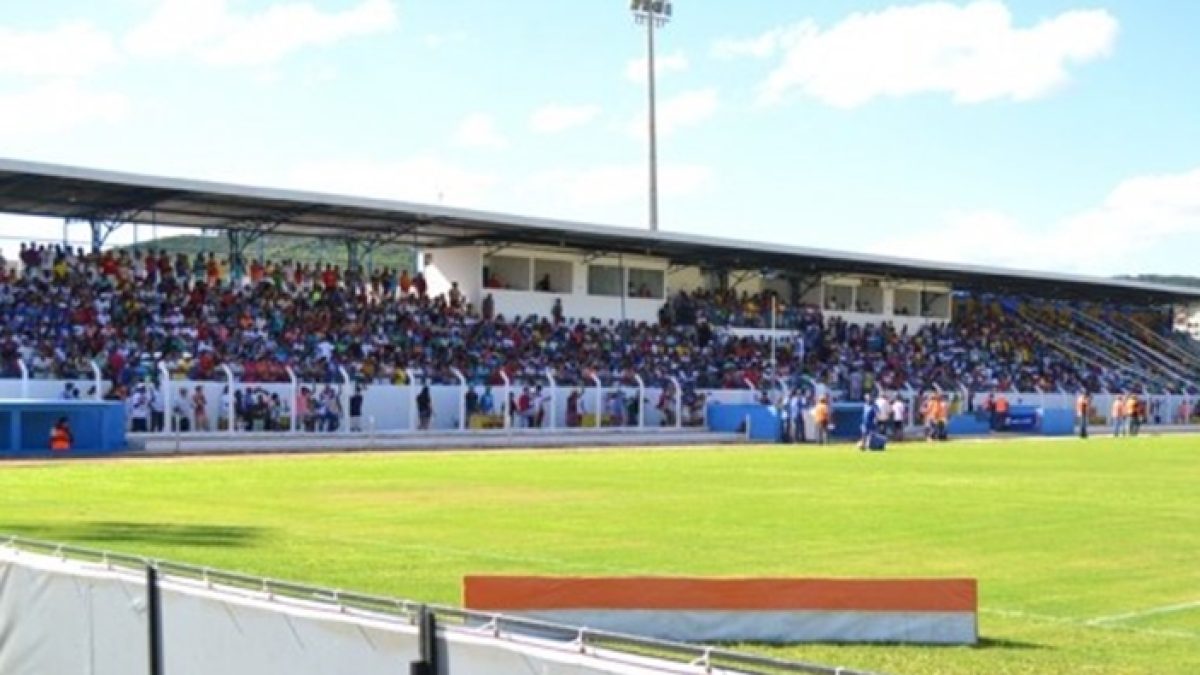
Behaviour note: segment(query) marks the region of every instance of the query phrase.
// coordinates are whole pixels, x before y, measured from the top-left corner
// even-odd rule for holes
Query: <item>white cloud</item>
[[[121,94],[91,91],[70,80],[55,80],[26,91],[0,95],[0,138],[22,138],[62,133],[93,122],[114,123],[125,118],[131,108],[128,100]]]
[[[34,77],[55,77],[74,78],[86,75],[117,60],[119,55],[110,36],[87,23],[78,22],[62,25],[49,31],[37,32],[22,32],[0,26],[0,74]]]
[[[156,11],[127,35],[124,45],[132,54],[148,57],[190,57],[209,64],[227,66],[263,66],[275,63],[292,53],[308,47],[328,46],[349,38],[389,31],[397,25],[397,9],[391,0],[362,0],[356,5],[343,11],[325,12],[307,2],[285,2],[271,5],[257,12],[236,12],[228,6],[228,0],[163,0]]]
[[[956,262],[964,261],[1034,269],[1053,269],[1096,273],[1143,272],[1127,268],[1138,255],[1166,245],[1180,237],[1200,236],[1200,168],[1187,173],[1138,177],[1120,183],[1100,205],[1047,225],[1024,223],[1001,213],[981,212],[953,214],[940,226],[879,242],[876,252]]]
[[[658,110],[658,132],[664,135],[668,135],[680,129],[698,125],[714,115],[719,105],[718,91],[714,87],[682,93],[659,103]],[[645,138],[648,133],[646,112],[642,112],[631,119],[627,126],[628,133],[634,137]]]
[[[499,150],[508,147],[508,141],[497,130],[492,117],[484,113],[474,113],[465,118],[460,124],[456,132],[454,139],[455,144],[462,147]]]
[[[744,39],[727,39],[719,40],[713,47],[713,55],[718,58],[727,59],[743,57],[760,58],[766,58],[773,55],[780,49],[781,45],[786,44],[797,37],[795,34],[803,32],[797,27],[785,27],[773,29],[756,37]],[[800,26],[809,26],[806,22]]]
[[[534,193],[556,195],[572,207],[593,207],[625,203],[646,198],[648,176],[646,166],[637,164],[599,166],[585,169],[548,171],[532,176],[527,185]],[[710,167],[693,164],[664,164],[659,168],[659,189],[662,196],[683,196],[695,193],[711,183],[714,173]]]
[[[292,170],[286,178],[288,187],[339,194],[348,194],[425,203],[442,203],[459,206],[480,207],[486,204],[490,195],[500,180],[495,176],[470,170],[436,157],[422,156],[401,161],[387,162],[356,160],[336,160],[303,164]]]
[[[595,105],[572,105],[550,104],[538,109],[532,114],[529,125],[534,132],[542,134],[556,134],[574,128],[588,125],[599,116],[601,109]]]
[[[1112,53],[1119,28],[1118,20],[1105,10],[1070,10],[1028,27],[1015,27],[1011,11],[999,0],[977,0],[963,6],[941,1],[853,14],[825,30],[812,21],[773,30],[754,39],[721,41],[713,48],[716,56],[781,56],[782,61],[768,77],[761,90],[761,101],[772,104],[795,90],[835,107],[852,108],[882,97],[898,97],[926,93],[947,93],[958,103],[969,104],[1001,99],[1025,101],[1044,96],[1069,81],[1069,67],[1102,58]]]
[[[673,54],[656,57],[655,66],[656,76],[661,77],[666,74],[686,71],[690,65],[683,53],[673,53]],[[647,58],[643,57],[630,60],[627,64],[625,72],[626,78],[632,82],[642,84],[646,84],[649,70]]]

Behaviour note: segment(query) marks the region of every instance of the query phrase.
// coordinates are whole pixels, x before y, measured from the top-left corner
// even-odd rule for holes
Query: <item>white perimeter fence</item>
[[[580,393],[580,407],[591,425],[596,426],[598,409],[603,417],[610,412],[610,394],[620,391],[627,401],[641,397],[640,414],[634,419],[624,419],[623,427],[661,428],[664,424],[664,411],[658,407],[663,389],[595,379],[584,386],[558,384],[550,372],[538,377],[511,381],[508,386],[491,386],[495,415],[513,428],[521,428],[529,423],[523,418],[507,415],[509,393],[519,397],[525,388],[543,387],[545,414],[544,429],[563,429],[567,427],[567,400],[573,391]],[[183,389],[190,395],[200,386],[207,401],[206,412],[212,432],[222,425],[229,434],[245,432],[219,421],[233,419],[233,396],[223,396],[224,391],[260,390],[279,396],[286,408],[287,428],[282,431],[302,432],[304,427],[294,414],[296,398],[302,387],[319,393],[327,384],[294,380],[289,383],[242,383],[228,370],[224,381],[197,381],[163,378],[158,394],[169,425],[173,408]],[[417,401],[420,385],[370,384],[364,387],[362,417],[358,424],[363,432],[395,432],[414,431],[418,428]],[[465,418],[467,383],[456,385],[433,385],[429,387],[433,413],[429,430],[446,431],[468,428]],[[1179,395],[1152,395],[1143,397],[1152,406],[1149,423],[1167,426],[1198,425],[1200,417],[1195,415],[1200,397]],[[0,398],[59,399],[67,380],[0,379]],[[1076,395],[1071,393],[1023,392],[1003,392],[1011,405],[1031,405],[1047,410],[1074,410]],[[697,390],[709,403],[744,404],[756,402],[761,394],[747,382],[745,388]],[[693,426],[703,426],[703,410],[693,417],[685,407],[681,396],[670,395],[665,406],[677,428],[690,421]],[[349,400],[355,386],[344,373],[344,382],[331,385],[339,395],[341,411],[338,428],[343,433],[351,429]],[[1097,393],[1093,397],[1094,418],[1108,421],[1114,395]],[[919,424],[916,390],[886,392],[906,399],[910,424]],[[95,390],[97,399],[109,385],[97,378],[71,381],[82,393]],[[967,412],[966,390],[947,392],[956,403],[956,412]],[[974,410],[982,411],[988,392],[970,392]],[[787,390],[781,382],[767,390],[773,401],[779,401]],[[190,399],[185,406],[191,431],[196,431]],[[1180,414],[1185,407],[1194,414],[1186,419]],[[482,396],[486,387],[475,385],[475,392]],[[825,387],[818,385],[815,393],[825,393]],[[413,381],[420,381],[420,373],[413,373]]]
[[[209,569],[13,538],[0,545],[0,672],[10,675],[86,673],[93,675],[208,675],[331,674],[526,675],[675,674],[779,672],[856,675],[853,671],[768,658],[705,647],[666,642],[301,585]]]

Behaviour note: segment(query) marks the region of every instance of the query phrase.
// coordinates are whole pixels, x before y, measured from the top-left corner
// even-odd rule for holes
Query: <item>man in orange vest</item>
[[[822,396],[814,408],[813,413],[817,444],[822,445],[827,444],[830,418],[830,410],[827,396]]]
[[[947,431],[950,408],[950,403],[947,397],[940,394],[935,397],[935,405],[934,409],[935,417],[935,425],[937,440],[944,441],[948,440]]]
[[[67,452],[71,450],[73,443],[73,437],[66,417],[61,417],[52,429],[50,434],[49,447],[52,452],[59,453]]]
[[[1081,439],[1088,439],[1088,427],[1092,406],[1091,399],[1087,390],[1083,390],[1077,398],[1076,411],[1080,421],[1079,434]]]
[[[1002,431],[1007,427],[1007,423],[1009,412],[1009,403],[1007,399],[1004,395],[1000,395],[995,402],[995,410],[994,431]]]

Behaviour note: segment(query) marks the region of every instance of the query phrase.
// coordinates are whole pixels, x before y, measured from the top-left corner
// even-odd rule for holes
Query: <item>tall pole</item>
[[[659,223],[658,192],[657,122],[655,32],[669,21],[673,13],[672,1],[668,0],[631,0],[630,5],[637,22],[645,24],[647,35],[648,105],[649,157],[649,227],[652,232],[657,232]]]
[[[658,187],[656,101],[656,69],[655,40],[656,20],[652,14],[646,21],[648,50],[648,100],[649,112],[648,116],[649,134],[649,226],[651,231],[658,231]]]

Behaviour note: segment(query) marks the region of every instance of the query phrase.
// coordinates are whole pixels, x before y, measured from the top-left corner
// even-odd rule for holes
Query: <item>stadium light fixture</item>
[[[638,25],[645,25],[647,34],[648,99],[649,107],[648,121],[649,129],[649,225],[651,231],[658,231],[658,188],[656,87],[655,33],[669,22],[673,15],[673,4],[668,0],[631,0],[630,8]]]

